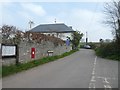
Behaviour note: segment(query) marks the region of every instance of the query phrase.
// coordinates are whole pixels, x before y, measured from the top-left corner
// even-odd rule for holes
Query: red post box
[[[35,58],[35,48],[31,48],[31,58]]]

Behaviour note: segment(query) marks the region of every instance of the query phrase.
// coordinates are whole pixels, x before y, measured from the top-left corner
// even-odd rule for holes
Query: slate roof
[[[74,32],[74,30],[66,25],[62,23],[60,24],[42,24],[35,27],[28,32],[34,32],[47,33],[65,33]]]

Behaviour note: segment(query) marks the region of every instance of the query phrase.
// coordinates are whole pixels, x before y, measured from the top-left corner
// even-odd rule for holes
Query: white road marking
[[[91,82],[95,82],[96,80],[95,81],[95,76],[93,76],[92,75]]]
[[[93,76],[95,73],[95,68],[97,57],[97,55],[95,58],[94,65],[92,73]]]
[[[97,57],[96,55],[94,63],[96,64]]]
[[[93,76],[95,73],[95,71],[93,71],[92,74]]]
[[[102,79],[105,81],[105,78],[108,80],[108,79],[112,80],[116,80],[118,78],[112,77],[114,78],[109,77],[104,77],[98,76],[95,78]]]
[[[113,88],[109,85],[104,85],[104,88],[111,88],[109,89]]]
[[[104,85],[104,89],[105,88],[108,86]]]
[[[103,82],[108,83],[110,82],[107,81],[107,77],[106,79],[105,77]]]
[[[114,78],[107,77],[107,79],[111,79],[116,80],[118,78],[112,77]]]
[[[94,66],[93,71],[95,71],[95,67]]]
[[[95,83],[90,83],[89,86],[89,88],[95,88]]]
[[[102,77],[98,76],[98,77],[95,78],[103,79],[106,77]]]
[[[91,83],[89,83],[89,90],[94,90],[95,88],[95,82],[96,82],[95,78],[103,79],[104,84],[108,84],[106,85],[104,85],[105,90],[111,90],[112,87],[110,86],[108,81],[106,80],[111,79],[115,79],[117,78],[104,77],[99,76],[95,77],[95,68],[97,60],[97,56],[96,56],[94,61],[94,65],[92,73]]]
[[[92,75],[91,82],[95,82],[96,80],[95,79],[95,75],[94,77],[95,73],[95,68],[97,57],[96,55],[94,62],[94,67],[93,68]],[[95,90],[95,83],[91,83],[88,85],[90,86],[88,87],[93,89],[94,88]]]

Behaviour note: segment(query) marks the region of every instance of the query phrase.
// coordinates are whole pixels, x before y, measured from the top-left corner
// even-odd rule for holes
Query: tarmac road
[[[3,78],[2,83],[3,88],[111,88],[118,88],[118,63],[119,62],[110,60],[99,58],[95,55],[93,50],[87,49],[81,49],[81,50],[71,55],[53,62],[48,63],[31,69],[26,71],[21,72],[17,74],[16,74]]]

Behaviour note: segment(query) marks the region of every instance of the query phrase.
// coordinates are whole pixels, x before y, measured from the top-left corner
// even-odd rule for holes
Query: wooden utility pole
[[[56,17],[55,19],[55,25],[56,23]]]
[[[86,31],[86,46],[88,42],[88,33]]]

